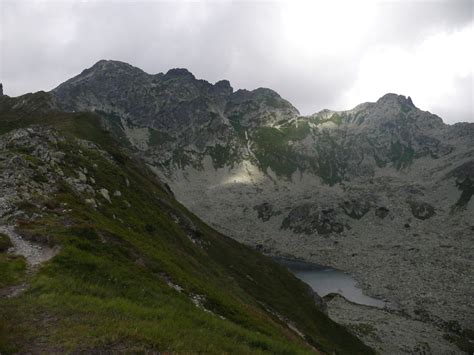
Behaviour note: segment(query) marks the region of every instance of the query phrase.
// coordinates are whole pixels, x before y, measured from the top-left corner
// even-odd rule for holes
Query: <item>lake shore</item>
[[[395,308],[387,301],[367,296],[358,285],[356,280],[349,274],[331,267],[303,261],[303,260],[275,257],[274,260],[278,263],[284,266],[312,288],[319,296],[323,297],[329,294],[339,294],[351,302],[364,305],[380,308]]]

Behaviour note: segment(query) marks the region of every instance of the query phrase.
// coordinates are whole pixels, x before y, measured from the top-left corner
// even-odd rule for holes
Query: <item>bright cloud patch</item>
[[[342,106],[349,107],[365,101],[370,101],[388,92],[393,92],[412,96],[420,108],[434,111],[441,114],[439,110],[443,111],[443,103],[452,104],[459,104],[458,96],[471,101],[471,106],[466,108],[458,107],[460,112],[454,112],[453,117],[449,117],[449,122],[457,121],[456,113],[468,119],[469,110],[472,116],[474,60],[474,46],[468,45],[474,38],[474,27],[472,23],[464,28],[448,33],[444,32],[431,35],[412,48],[405,48],[398,46],[386,46],[380,45],[367,52],[361,59],[357,79],[354,86],[346,92],[341,101]]]

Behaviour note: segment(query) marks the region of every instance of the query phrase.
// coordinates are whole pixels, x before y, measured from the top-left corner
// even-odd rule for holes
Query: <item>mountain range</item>
[[[102,141],[113,140],[131,164],[127,171],[152,171],[166,200],[177,201],[217,231],[256,249],[256,254],[295,258],[330,266],[351,273],[368,295],[388,300],[393,308],[376,310],[353,304],[339,297],[325,299],[331,319],[351,328],[363,341],[382,353],[419,352],[445,353],[470,350],[474,317],[471,298],[474,221],[474,123],[445,124],[440,117],[416,107],[411,97],[388,93],[374,102],[361,104],[348,111],[324,110],[304,117],[293,105],[271,89],[234,90],[226,79],[213,84],[197,79],[187,69],[174,69],[154,76],[123,62],[102,60],[48,93],[31,94],[14,99],[3,96],[2,108],[3,126],[18,129],[18,120],[29,120],[32,116],[53,121],[55,128],[72,125],[77,138],[91,140],[102,149]],[[198,246],[207,241],[195,242],[205,233],[189,227],[189,219],[168,211],[178,202],[147,201],[146,209],[165,210]],[[104,194],[93,187],[86,199],[95,212],[108,205]],[[94,140],[100,130],[96,127],[87,133],[78,125],[94,116],[107,133]],[[84,166],[74,166],[75,179],[90,181]],[[249,267],[246,275],[255,280],[257,269]],[[73,180],[72,186],[82,192],[89,190]],[[117,212],[108,212],[115,219],[126,219]],[[317,349],[325,348],[317,341],[310,343]],[[161,227],[151,225],[151,236]],[[115,187],[104,187],[110,196]],[[243,267],[248,257],[239,256]],[[123,177],[123,170],[111,173]]]

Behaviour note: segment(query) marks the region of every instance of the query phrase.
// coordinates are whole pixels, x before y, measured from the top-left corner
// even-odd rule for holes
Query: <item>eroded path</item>
[[[51,248],[47,246],[41,245],[36,244],[26,240],[16,233],[14,231],[13,226],[0,226],[0,233],[6,234],[10,239],[13,245],[13,247],[9,249],[9,253],[24,256],[27,262],[30,267],[34,267],[42,263],[47,261],[53,257],[58,253],[59,249],[55,248]]]
[[[47,246],[37,244],[26,240],[16,233],[13,226],[4,225],[0,227],[0,233],[7,235],[10,239],[13,246],[8,251],[9,254],[20,255],[24,257],[27,263],[27,273],[33,273],[40,264],[49,260],[59,252],[59,248],[51,248]],[[28,284],[24,282],[23,283],[0,288],[0,297],[4,297],[9,298],[18,296],[28,288]]]

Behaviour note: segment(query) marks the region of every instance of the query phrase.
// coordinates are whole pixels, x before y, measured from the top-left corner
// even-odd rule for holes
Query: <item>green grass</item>
[[[149,145],[154,146],[160,147],[166,144],[167,143],[175,141],[175,139],[168,134],[164,132],[163,132],[153,129],[149,129],[150,132]]]
[[[100,205],[96,210],[84,203],[84,199],[91,196],[77,195],[66,183],[59,184],[57,192],[44,200],[39,199],[30,207],[43,215],[33,221],[23,221],[17,226],[19,233],[30,233],[60,247],[60,253],[28,277],[29,289],[15,298],[0,298],[0,352],[60,352],[113,350],[142,351],[163,351],[217,353],[259,353],[288,354],[311,353],[308,343],[327,353],[348,354],[371,354],[370,350],[344,328],[333,322],[315,307],[313,298],[305,285],[285,269],[262,255],[220,234],[202,222],[169,196],[155,177],[140,161],[132,160],[100,126],[97,116],[87,114],[50,113],[42,116],[32,116],[22,121],[8,121],[15,127],[38,123],[59,130],[68,140],[59,143],[59,148],[66,153],[64,172],[71,175],[81,166],[96,180],[94,187],[121,191],[122,197],[112,196],[112,204],[95,195]],[[115,162],[108,161],[95,151],[77,146],[72,137],[91,140],[110,153]],[[272,310],[291,320],[307,337],[303,340],[266,309]],[[190,299],[191,294],[204,295],[204,305],[211,313],[195,306]],[[12,263],[9,259],[6,274],[14,276],[13,265],[21,272],[21,258]],[[184,291],[178,292],[166,284],[163,274],[182,287]],[[191,242],[189,235],[200,241],[201,245]],[[11,116],[0,114],[0,123]],[[66,205],[71,213],[56,207]],[[84,155],[76,154],[80,148]]]
[[[273,127],[263,127],[256,129],[252,136],[253,145],[252,149],[257,159],[257,162],[262,171],[266,172],[269,167],[279,176],[282,177],[291,178],[291,176],[300,166],[298,162],[300,158],[296,152],[292,148],[289,144],[290,141],[303,139],[309,132],[309,127],[305,124],[301,124],[300,128],[292,127],[288,127],[281,130]]]
[[[332,122],[339,126],[340,125],[341,125],[343,121],[343,117],[342,115],[337,113],[333,113],[329,118],[325,118],[320,116],[316,116],[312,117],[310,121],[312,124],[319,125],[329,122]]]
[[[266,127],[257,128],[252,136],[253,142],[253,149],[259,166],[264,172],[270,167],[279,177],[290,179],[293,173],[299,169],[303,171],[310,171],[319,176],[324,183],[331,185],[341,182],[343,178],[342,172],[345,168],[346,154],[342,148],[336,144],[329,134],[323,132],[316,143],[316,149],[318,152],[318,157],[316,158],[300,154],[293,148],[292,143],[305,139],[311,132],[308,122],[293,122],[280,128]],[[333,115],[331,119],[337,119]]]
[[[23,279],[25,275],[26,269],[26,263],[23,257],[4,253],[0,253],[0,288],[9,286],[20,283]]]
[[[238,154],[234,151],[230,145],[225,146],[219,145],[215,145],[207,148],[207,153],[211,156],[213,163],[214,168],[222,168],[225,166],[231,166],[238,161]]]
[[[13,246],[8,236],[2,233],[0,233],[0,253],[7,251],[8,249],[9,248]]]
[[[413,161],[414,157],[414,149],[410,146],[405,145],[399,142],[400,141],[396,141],[391,143],[390,148],[390,157],[394,166],[399,170],[407,167],[411,165]]]
[[[283,133],[284,139],[287,142],[292,141],[296,141],[301,140],[307,137],[310,133],[310,128],[308,122],[304,121],[298,121],[297,123],[293,122],[289,124],[282,127],[281,127],[280,131]]]
[[[26,270],[26,263],[23,257],[15,255],[7,254],[8,249],[13,246],[8,236],[0,232],[0,289],[9,286],[19,283],[24,279]]]
[[[122,145],[129,147],[132,147],[124,131],[124,127],[123,127],[121,119],[119,115],[113,112],[107,112],[100,110],[95,110],[95,113],[101,117],[103,121],[103,123],[107,126],[109,131],[113,134],[116,140]]]

